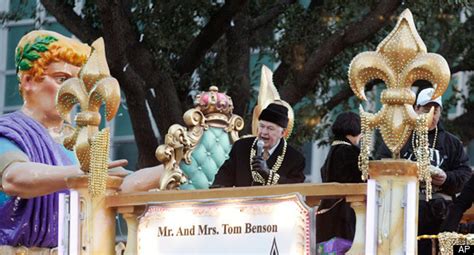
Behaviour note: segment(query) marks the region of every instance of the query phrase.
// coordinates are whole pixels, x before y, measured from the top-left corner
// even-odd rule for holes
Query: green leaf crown
[[[23,48],[19,47],[17,48],[15,61],[16,65],[17,72],[21,70],[22,71],[26,71],[32,68],[34,61],[40,58],[40,52],[44,52],[48,50],[49,45],[53,42],[58,41],[58,39],[52,36],[48,35],[46,36],[39,36],[35,39],[33,43],[26,43]]]

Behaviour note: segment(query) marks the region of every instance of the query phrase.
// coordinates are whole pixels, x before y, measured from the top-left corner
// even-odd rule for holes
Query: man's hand
[[[252,162],[251,162],[253,170],[257,171],[263,178],[267,179],[270,173],[266,162],[263,158],[262,156],[256,156],[252,158]]]
[[[437,167],[433,166],[431,166],[429,167],[431,174],[432,180],[432,184],[437,186],[441,186],[446,180],[447,176],[445,172],[441,169]]]

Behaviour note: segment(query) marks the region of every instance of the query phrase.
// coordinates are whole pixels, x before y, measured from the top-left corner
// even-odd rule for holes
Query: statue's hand
[[[117,160],[109,162],[108,165],[108,175],[111,176],[124,177],[133,173],[132,171],[124,169],[123,166],[126,166],[128,163],[128,161],[124,159],[120,159],[122,160]]]

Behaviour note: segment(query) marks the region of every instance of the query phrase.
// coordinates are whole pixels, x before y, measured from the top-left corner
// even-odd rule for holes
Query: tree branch
[[[471,59],[471,63],[469,60],[466,60],[461,63],[457,65],[452,67],[451,69],[451,73],[452,75],[458,72],[467,71],[473,71],[474,69],[474,65]]]
[[[345,101],[355,94],[352,91],[349,87],[345,87],[345,88],[335,95],[328,101],[325,104],[325,106],[329,112],[331,110],[341,103]],[[471,62],[470,58],[466,57],[463,62],[451,68],[451,73],[453,74],[460,71],[467,71],[474,70],[474,67]],[[474,126],[474,121],[468,119],[473,113],[466,113],[461,116],[452,121],[458,125],[463,125],[470,126],[467,124],[470,120]],[[380,81],[374,80],[376,81],[369,82],[365,87],[365,91],[368,91],[372,89],[374,85],[378,84]],[[449,45],[446,49],[444,46],[442,51],[446,54],[449,52]],[[474,131],[473,133],[470,137],[474,138]]]
[[[296,75],[296,82],[295,86],[289,86],[285,87],[281,94],[283,98],[291,104],[295,104],[297,102],[316,86],[316,80],[322,70],[332,59],[346,48],[356,43],[366,40],[371,37],[388,23],[389,18],[401,3],[401,1],[387,0],[382,0],[377,6],[364,17],[361,21],[350,24],[345,30],[335,34],[323,42],[320,47],[313,52],[305,63],[303,71]]]
[[[474,107],[470,106],[468,106],[465,113],[458,117],[453,120],[452,121],[453,126],[456,127],[456,132],[460,137],[463,142],[467,144],[469,142],[474,139],[474,129],[472,128],[474,125]]]
[[[179,74],[185,74],[193,72],[201,62],[206,53],[211,47],[225,32],[230,26],[231,21],[235,14],[238,13],[248,0],[229,0],[220,8],[218,12],[213,15],[197,37],[190,43],[182,57],[178,61],[176,64],[175,69]]]
[[[61,2],[53,0],[41,0],[42,4],[48,12],[54,16],[58,22],[65,27],[72,33],[76,36],[83,42],[90,43],[101,36],[101,31],[97,29],[94,29],[91,23],[83,19],[73,11],[73,6],[69,5],[65,0]]]
[[[471,15],[463,24],[454,31],[450,31],[449,35],[446,36],[444,41],[441,42],[441,46],[437,53],[445,58],[451,68],[451,73],[453,74],[460,71],[466,71],[473,70],[473,63],[472,56],[474,56],[473,51],[471,44],[467,43],[471,40],[467,39],[463,40],[467,35],[472,35],[472,27],[474,27],[474,15]],[[462,62],[453,67],[453,65],[456,61],[456,59],[462,59]],[[462,42],[467,41],[466,45]],[[461,58],[458,56],[462,56]]]
[[[112,70],[117,78],[121,81],[121,86],[127,84],[123,89],[125,96],[131,121],[135,142],[136,140],[138,151],[138,164],[137,168],[147,167],[157,165],[158,161],[155,156],[155,151],[158,145],[158,142],[154,134],[150,119],[148,115],[148,110],[145,103],[145,92],[141,89],[144,85],[134,89],[134,85],[136,85],[143,82],[137,73],[131,68],[125,73],[120,70]]]
[[[138,73],[138,78],[144,81],[144,83],[134,83],[135,86],[142,85],[146,87],[138,87],[130,88],[131,91],[139,88],[144,90],[151,89],[155,90],[157,99],[162,106],[161,111],[168,111],[169,118],[157,120],[160,128],[160,132],[166,132],[170,124],[179,122],[182,114],[181,108],[181,104],[172,80],[169,74],[159,71],[152,54],[149,49],[145,48],[145,44],[139,42],[139,37],[135,25],[131,21],[130,8],[123,5],[123,1],[117,1],[112,3],[106,0],[101,0],[97,2],[103,25],[109,29],[104,31],[106,42],[110,45],[108,53],[109,63],[121,65],[116,70],[121,71],[123,67],[129,65],[130,68]],[[166,108],[171,105],[173,107]]]
[[[312,10],[316,8],[324,5],[324,0],[312,0],[309,5],[308,8],[308,10]]]
[[[251,95],[250,79],[249,74],[250,53],[249,27],[250,18],[248,12],[248,8],[245,8],[242,12],[235,15],[234,21],[235,25],[226,32],[227,56],[227,71],[231,78],[230,87],[228,94],[232,99],[234,104],[234,113],[241,116],[245,116],[249,99],[250,99]]]
[[[280,2],[276,4],[263,14],[253,19],[253,20],[250,25],[250,30],[254,30],[258,29],[273,20],[286,10],[286,8],[291,4],[296,3],[296,0],[281,0]]]
[[[328,101],[324,104],[329,113],[329,111],[330,111],[341,103],[345,101],[354,95],[354,94],[350,87],[345,87],[344,89],[340,91],[335,95]]]
[[[324,105],[328,112],[330,111],[340,104],[348,99],[355,94],[353,92],[350,87],[344,87],[344,89],[339,92],[335,95],[328,101],[324,104]],[[383,81],[378,79],[368,82],[365,88],[365,92],[372,90],[375,85],[383,83]]]
[[[278,88],[284,83],[290,72],[290,66],[286,61],[282,60],[282,61],[275,71],[274,72],[273,77],[273,81],[276,87]]]

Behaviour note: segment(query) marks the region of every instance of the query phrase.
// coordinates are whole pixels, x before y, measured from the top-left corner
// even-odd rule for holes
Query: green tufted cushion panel
[[[196,189],[207,189],[213,183],[215,175],[220,167],[227,158],[232,146],[229,135],[223,128],[210,127],[209,129],[205,131],[197,147],[196,147],[191,155],[191,164],[189,165],[183,161],[180,163],[180,167],[188,178],[188,183],[183,184],[180,188],[185,190]]]

